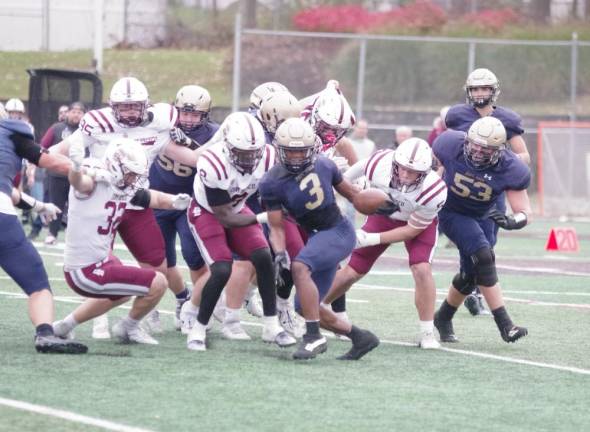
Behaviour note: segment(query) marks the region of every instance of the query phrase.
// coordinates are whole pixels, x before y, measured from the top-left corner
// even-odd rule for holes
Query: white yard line
[[[59,418],[73,422],[98,427],[106,430],[122,432],[151,432],[150,430],[141,428],[128,426],[109,421],[77,414],[72,412],[49,407],[11,399],[0,398],[0,405],[44,415],[52,417]]]

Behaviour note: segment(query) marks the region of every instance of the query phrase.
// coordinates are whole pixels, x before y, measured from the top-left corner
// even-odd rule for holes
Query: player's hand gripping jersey
[[[531,176],[529,168],[512,152],[504,151],[497,164],[481,169],[476,169],[466,160],[464,149],[466,133],[458,131],[446,131],[436,139],[432,146],[435,155],[444,167],[443,178],[449,189],[449,193],[445,209],[476,218],[483,218],[491,208],[497,204],[498,197],[504,190],[524,190],[529,186]]]
[[[419,187],[405,191],[392,187],[392,167],[395,150],[383,150],[376,153],[366,160],[358,163],[364,163],[364,173],[371,187],[377,188],[388,194],[392,201],[399,209],[390,215],[390,219],[405,221],[411,226],[418,229],[425,229],[435,218],[439,210],[444,204],[447,197],[447,188],[442,179],[432,170],[428,173]]]

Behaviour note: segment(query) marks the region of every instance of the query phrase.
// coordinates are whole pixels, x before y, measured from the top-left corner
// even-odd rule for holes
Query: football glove
[[[515,230],[523,228],[527,223],[527,216],[524,212],[519,212],[512,215],[507,215],[494,207],[489,213],[488,216],[490,218],[500,227],[507,230]]]
[[[191,146],[192,142],[192,140],[179,128],[175,127],[170,130],[170,138],[178,145],[189,147]]]
[[[380,233],[367,233],[361,229],[357,229],[356,232],[356,244],[355,248],[357,249],[375,245],[380,244]]]
[[[350,168],[348,161],[345,157],[339,156],[334,156],[332,159],[335,164],[340,172],[344,172]]]
[[[72,163],[72,167],[73,171],[79,172],[81,169],[82,163],[85,157],[85,149],[82,143],[73,143],[69,149],[69,157]]]
[[[288,253],[285,251],[276,253],[274,259],[274,263],[275,279],[277,287],[281,287],[285,285],[285,281],[281,274],[284,271],[290,271],[291,262]]]
[[[179,210],[183,210],[187,209],[190,203],[191,197],[191,196],[187,194],[182,193],[174,196],[172,200],[172,205],[174,209]]]
[[[57,219],[58,215],[61,214],[61,210],[56,206],[52,203],[46,203],[37,201],[33,208],[38,214],[44,224],[46,224]]]

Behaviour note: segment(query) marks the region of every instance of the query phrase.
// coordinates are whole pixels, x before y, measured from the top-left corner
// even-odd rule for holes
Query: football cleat
[[[512,343],[525,336],[528,334],[527,328],[516,326],[509,327],[511,328],[506,327],[501,331],[501,335],[503,340],[508,343]]]
[[[423,332],[421,339],[418,344],[418,347],[424,349],[436,349],[440,348],[440,344],[436,339],[433,332],[425,332],[424,334]]]
[[[341,356],[336,359],[340,360],[358,360],[378,346],[380,342],[377,336],[371,332],[367,330],[361,330],[361,335],[356,342],[357,343],[353,342],[353,346],[348,352]]]
[[[155,309],[151,311],[141,320],[140,325],[143,329],[143,330],[149,334],[159,334],[163,333],[163,330],[160,318],[160,315],[158,310]]]
[[[438,331],[440,336],[440,341],[443,342],[454,343],[459,342],[459,340],[454,333],[453,325],[451,320],[440,320],[438,317],[438,311],[434,317],[434,325]]]
[[[93,319],[92,339],[110,339],[111,335],[109,329],[109,321],[107,313],[100,316]]]
[[[179,318],[181,326],[181,334],[189,334],[190,330],[192,329],[195,322],[197,318],[198,312],[190,309],[189,307],[191,303],[186,301],[181,308],[180,315],[179,313]]]
[[[256,288],[250,288],[244,300],[244,306],[249,314],[256,317],[261,318],[263,315],[263,311],[262,302]]]
[[[187,348],[192,351],[206,351],[206,331],[204,327],[198,323],[195,324],[187,336]]]
[[[289,301],[277,301],[277,313],[280,325],[287,333],[296,338],[301,338],[306,330],[304,321],[295,311],[291,302]]]
[[[319,334],[311,336],[306,334],[303,337],[298,348],[293,354],[293,359],[298,360],[307,360],[315,358],[319,354],[323,353],[327,351],[327,339],[323,336]]]
[[[36,335],[34,339],[35,348],[37,352],[42,353],[71,354],[83,354],[88,351],[88,347],[85,345],[76,341],[62,339],[54,335],[45,335],[47,336]]]
[[[262,333],[262,338],[264,342],[271,343],[275,343],[282,348],[292,346],[296,344],[296,339],[294,338],[283,329],[279,326],[264,326]]]
[[[182,323],[180,317],[181,309],[184,303],[186,303],[189,299],[190,301],[191,293],[190,288],[191,290],[192,285],[188,282],[185,283],[185,288],[189,290],[189,295],[184,299],[177,299],[176,301],[176,305],[174,319],[174,324],[176,331],[180,331],[182,327]]]
[[[125,326],[122,319],[118,322],[112,328],[113,335],[122,343],[133,343],[153,345],[158,345],[158,341],[153,338],[139,325],[136,326],[130,329]]]
[[[483,296],[473,293],[465,297],[464,304],[465,306],[473,316],[486,315],[490,315],[490,313],[485,307],[483,303]]]
[[[55,336],[65,340],[70,340],[74,339],[75,335],[75,333],[73,329],[71,329],[67,326],[65,324],[62,319],[58,321],[54,322],[52,325],[54,332]]]
[[[240,321],[234,321],[232,322],[224,322],[221,329],[222,334],[224,338],[231,340],[251,340],[251,338],[248,334],[242,327]]]

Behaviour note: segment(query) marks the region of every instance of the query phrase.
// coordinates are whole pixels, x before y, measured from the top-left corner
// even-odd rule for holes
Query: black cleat
[[[36,335],[34,340],[36,352],[43,353],[72,354],[85,354],[88,350],[88,346],[73,340],[62,339],[54,335],[40,336],[42,335]]]
[[[358,360],[378,346],[380,342],[377,336],[371,332],[367,330],[361,330],[361,336],[354,342],[352,348],[348,352],[341,356],[336,359],[340,360]]]
[[[510,328],[505,328],[501,331],[501,335],[503,340],[508,343],[512,343],[525,336],[528,334],[527,328],[517,326],[513,326]]]
[[[323,353],[327,351],[327,341],[325,337],[320,335],[310,336],[306,334],[303,337],[298,348],[293,354],[293,359],[298,360],[307,360],[315,358],[319,354]]]
[[[466,297],[464,301],[464,305],[469,311],[473,316],[486,315],[490,315],[490,313],[485,307],[481,295],[475,294],[471,294]]]
[[[438,311],[434,317],[434,325],[438,331],[440,336],[440,341],[443,342],[454,343],[459,342],[459,340],[454,333],[453,325],[451,320],[440,320],[438,317]]]

